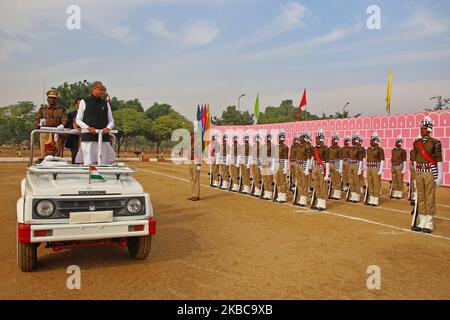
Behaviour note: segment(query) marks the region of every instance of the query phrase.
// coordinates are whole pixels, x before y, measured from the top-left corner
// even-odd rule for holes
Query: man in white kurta
[[[97,81],[91,85],[91,96],[80,101],[79,107],[76,119],[76,123],[80,128],[90,132],[82,135],[81,142],[81,146],[76,158],[76,163],[82,163],[85,165],[97,164],[98,165],[111,165],[115,160],[115,153],[109,140],[109,131],[114,128],[114,120],[109,102],[102,100],[106,90],[101,82]],[[98,136],[94,130],[101,130],[103,134],[103,141],[101,144],[101,156],[100,163],[98,163]]]

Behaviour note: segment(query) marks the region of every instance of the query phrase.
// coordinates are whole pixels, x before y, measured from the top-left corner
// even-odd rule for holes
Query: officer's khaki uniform
[[[414,183],[416,179],[416,169],[414,165],[415,160],[414,155],[414,149],[411,149],[410,152],[410,180],[411,196],[412,200],[415,200],[415,183]]]
[[[309,176],[312,176],[309,173],[309,168],[307,167],[308,161],[311,157],[309,147],[306,141],[297,144],[295,148],[295,159],[297,163],[296,168],[297,186],[299,198],[298,203],[303,206],[306,206],[309,201]],[[304,174],[308,171],[308,175]]]
[[[229,167],[230,173],[232,178],[233,188],[235,188],[239,181],[239,167],[237,163],[237,147],[238,149],[237,141],[234,141],[233,144],[233,153],[231,156],[231,162]]]
[[[378,205],[378,199],[380,195],[381,185],[381,175],[378,174],[381,168],[381,161],[385,161],[384,150],[378,146],[373,147],[369,147],[367,150],[367,176],[369,191],[369,196],[376,198],[374,201],[369,201],[371,204]]]
[[[223,187],[226,188],[228,187],[229,175],[229,170],[227,164],[227,155],[229,150],[229,146],[228,148],[227,145],[226,140],[222,145],[221,147],[220,172],[222,179],[222,186],[219,187]]]
[[[314,186],[317,196],[317,207],[320,208],[326,209],[327,189],[327,184],[325,180],[324,180],[326,176],[328,176],[326,165],[329,161],[329,155],[330,151],[328,147],[322,143],[314,148],[313,155],[314,161],[312,173],[313,176]],[[322,164],[318,161],[321,160]]]
[[[352,146],[349,150],[349,175],[350,191],[352,195],[349,200],[359,202],[360,198],[360,188],[358,171],[358,167],[360,163],[364,160],[365,151],[359,144]]]
[[[351,147],[347,145],[343,147],[342,148],[343,168],[342,172],[343,178],[342,176],[343,184],[344,187],[346,191],[346,189],[350,182],[349,175],[349,165],[350,151]]]
[[[213,182],[218,182],[219,178],[219,166],[218,162],[216,158],[218,157],[219,150],[217,149],[217,150],[213,148],[211,151],[211,164],[212,178]],[[218,149],[220,146],[216,145]]]
[[[414,141],[413,154],[416,164],[416,180],[418,199],[419,227],[424,228],[433,229],[432,225],[433,217],[436,213],[435,194],[436,183],[433,173],[433,166],[422,154],[418,146],[418,140]],[[442,162],[442,147],[440,141],[431,137],[421,140],[425,151],[433,158],[436,163]],[[431,228],[426,226],[431,224]]]
[[[364,177],[364,166],[363,169],[362,168],[361,173],[358,178],[359,192],[363,193],[363,187],[365,186]],[[363,155],[363,159],[365,159],[367,154],[367,151],[361,144],[360,148],[362,148]]]
[[[242,176],[242,182],[243,186],[249,188],[250,186],[250,170],[248,167],[250,148],[248,143],[245,143],[243,147],[244,149],[244,156],[242,160],[241,161],[240,168]]]
[[[279,146],[279,166],[276,166],[276,174],[275,172],[278,192],[281,193],[286,194],[287,190],[287,178],[285,173],[284,172],[286,168],[288,157],[289,159],[289,148],[283,143],[282,142]]]
[[[313,180],[314,178],[312,172],[312,164],[310,164],[309,173],[309,174],[307,177],[308,185],[307,183],[307,188],[308,192],[309,192],[313,184]],[[308,154],[310,158],[312,157],[313,153],[314,147],[311,146],[311,143],[307,142],[308,148]]]
[[[298,145],[298,142],[294,142],[291,146],[290,148],[289,157],[289,167],[290,183],[292,187],[296,182],[296,176],[297,170],[296,168],[297,164],[295,160],[295,155],[296,145]]]
[[[391,160],[391,165],[392,185],[392,189],[394,194],[400,192],[402,196],[404,190],[403,177],[403,173],[404,167],[407,157],[406,150],[400,147],[396,147],[392,149]]]
[[[195,151],[194,137],[192,134],[191,139],[191,162],[189,168],[190,179],[192,186],[192,196],[196,198],[200,198],[200,166],[201,162],[199,158],[196,158]]]
[[[267,152],[267,156],[263,154],[262,157],[262,167],[261,172],[263,180],[265,195],[269,196],[270,195],[271,197],[272,192],[273,172],[272,174],[271,167],[271,161],[272,155],[271,142],[269,142],[265,145],[263,145],[261,149],[262,149],[266,148]]]
[[[61,125],[66,125],[67,121],[67,115],[66,111],[63,107],[59,106],[53,106],[45,105],[39,109],[35,115],[35,128],[38,129],[40,128],[40,119],[46,119],[45,127],[51,127],[55,128]],[[46,156],[45,148],[45,144],[49,139],[51,133],[40,133],[40,144],[41,156],[44,157]],[[56,146],[57,149],[56,154],[60,155],[62,150],[61,139],[58,139]]]
[[[261,189],[262,180],[261,179],[261,174],[260,170],[261,162],[259,156],[260,148],[259,141],[255,143],[257,144],[252,146],[252,156],[251,171],[251,175],[253,179],[253,182],[255,186],[255,193]]]
[[[329,149],[330,176],[332,185],[334,192],[334,194],[340,198],[341,186],[341,174],[339,173],[340,167],[340,163],[343,158],[343,149],[337,145],[332,145]]]

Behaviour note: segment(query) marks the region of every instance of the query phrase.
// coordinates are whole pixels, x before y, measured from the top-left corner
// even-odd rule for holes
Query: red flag
[[[300,120],[300,116],[301,110],[302,107],[307,105],[306,93],[306,89],[304,89],[304,91],[303,96],[298,109],[297,114],[297,118],[298,122]]]

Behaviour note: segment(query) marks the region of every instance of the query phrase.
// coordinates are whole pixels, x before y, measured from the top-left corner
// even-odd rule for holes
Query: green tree
[[[279,107],[267,106],[264,112],[260,113],[258,124],[264,124],[279,123],[292,122],[297,121],[297,115],[298,107],[294,107],[292,100],[283,100]],[[303,110],[302,109],[300,116],[300,120],[304,120],[307,114],[308,120],[318,120],[319,117]]]
[[[425,108],[426,111],[436,111],[449,110],[450,108],[450,98],[444,98],[441,96],[434,96],[436,97],[431,97],[430,100],[435,101],[435,105],[429,108]]]
[[[90,94],[90,90],[91,82],[86,80],[82,80],[84,81],[79,81],[74,83],[70,83],[65,82],[61,85],[55,88],[58,92],[59,96],[57,102],[61,105],[71,110],[74,106],[75,99],[88,97]]]
[[[238,111],[236,107],[237,106],[228,106],[226,110],[224,111],[223,112],[221,117],[213,117],[212,122],[212,124],[217,125],[249,125],[253,124],[253,114],[250,114],[249,111]]]
[[[123,145],[127,145],[130,140],[130,138],[141,135],[146,135],[150,129],[151,125],[143,112],[141,112],[133,108],[122,108],[113,112],[115,125],[115,129],[119,131],[117,135],[117,156],[120,157],[120,151]]]
[[[143,106],[139,100],[140,99],[127,100],[127,101],[116,99],[118,98],[112,96],[110,106],[111,104],[111,109],[112,111],[116,111],[120,109],[133,109],[139,112],[144,112]]]
[[[30,133],[34,128],[34,115],[36,111],[36,108],[32,102],[28,101],[21,101],[16,104],[0,108],[0,143],[19,143],[29,138]]]
[[[168,104],[159,104],[155,102],[154,104],[145,111],[147,117],[152,120],[155,120],[160,117],[163,116],[167,115],[174,111],[172,106]]]
[[[193,123],[179,113],[175,111],[171,111],[169,114],[161,116],[154,120],[149,120],[151,124],[147,136],[148,139],[156,143],[156,151],[158,154],[162,142],[166,141],[171,139],[172,132],[177,129],[186,129],[191,132],[193,128]]]

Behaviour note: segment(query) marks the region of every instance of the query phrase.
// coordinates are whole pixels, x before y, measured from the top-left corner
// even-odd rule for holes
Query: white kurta
[[[76,157],[76,163],[82,163],[85,165],[95,164],[102,165],[107,165],[112,164],[115,160],[115,153],[112,147],[110,142],[103,142],[101,146],[101,163],[98,164],[98,142],[94,141],[84,142],[82,140],[80,149]],[[76,123],[80,128],[84,129],[88,129],[89,127],[83,120],[84,114],[86,107],[85,101],[81,99],[76,119]],[[110,105],[107,102],[108,114],[108,122],[107,126],[111,131],[114,127],[114,121]]]

